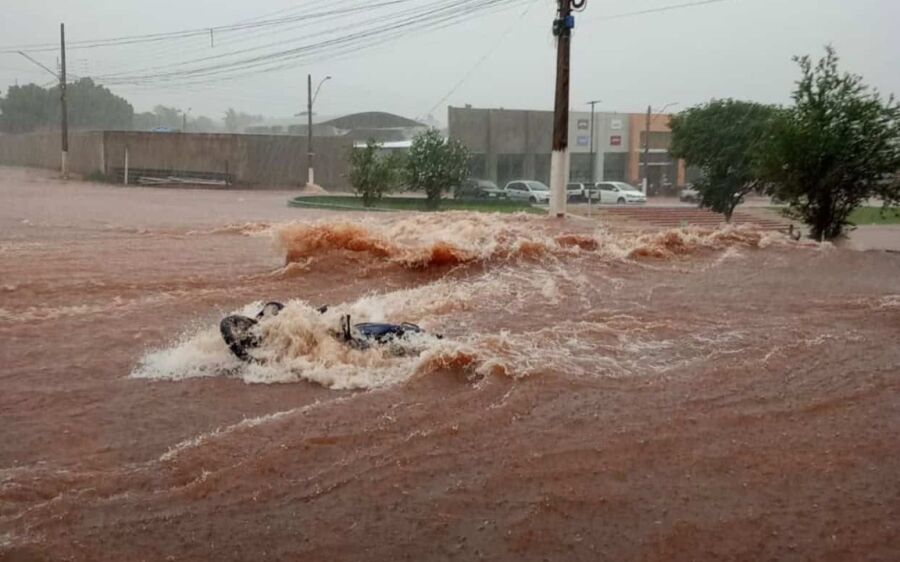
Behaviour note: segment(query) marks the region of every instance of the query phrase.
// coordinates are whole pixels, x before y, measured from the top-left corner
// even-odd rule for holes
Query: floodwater
[[[898,560],[900,548],[900,255],[791,242],[780,235],[744,230],[611,231],[588,221],[474,214],[339,214],[285,208],[287,193],[123,188],[53,180],[47,174],[0,168],[0,560]],[[345,349],[331,336],[344,312],[359,320],[412,321],[445,338],[421,336],[407,355]],[[288,303],[282,314],[262,324],[264,363],[246,366],[230,356],[216,329],[219,318],[235,311],[251,312],[268,299]]]

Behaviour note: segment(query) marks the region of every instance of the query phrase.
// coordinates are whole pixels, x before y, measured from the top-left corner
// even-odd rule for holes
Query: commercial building
[[[448,111],[449,137],[461,141],[472,153],[471,176],[491,180],[501,186],[512,179],[534,179],[547,183],[549,179],[553,123],[553,112],[544,111],[475,108],[468,106],[462,108],[450,107]],[[593,143],[591,136],[591,111],[572,111],[569,118],[570,181],[590,182],[592,177],[597,181],[624,181],[637,185],[641,178],[646,122],[646,115],[597,111],[593,116]],[[651,118],[649,194],[655,194],[684,184],[684,165],[668,156],[668,144],[671,140],[667,114]]]
[[[412,139],[416,134],[428,129],[427,125],[398,115],[384,112],[362,112],[335,118],[331,117],[324,118],[313,117],[313,136],[318,137],[343,137],[353,141],[365,142],[370,139],[382,142],[400,142]],[[251,134],[292,135],[303,136],[307,134],[308,125],[305,115],[293,118],[281,119],[269,119],[245,128],[243,132]]]

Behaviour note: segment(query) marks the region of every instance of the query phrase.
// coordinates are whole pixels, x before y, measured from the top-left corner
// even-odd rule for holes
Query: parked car
[[[538,181],[528,180],[515,180],[507,183],[504,189],[509,199],[534,203],[549,203],[550,195],[550,190],[546,185]]]
[[[504,199],[508,197],[506,191],[499,189],[495,183],[489,180],[476,179],[470,178],[454,189],[454,198],[459,199]]]
[[[640,190],[633,186],[624,182],[599,182],[597,186],[600,202],[604,204],[641,204],[646,203],[646,196]]]
[[[687,184],[681,191],[679,194],[680,201],[690,203],[697,203],[700,199],[699,192],[694,188],[692,184]]]
[[[592,201],[597,202],[598,192],[596,188],[591,186],[589,183],[567,183],[567,200],[573,202],[581,202],[586,201],[590,198]]]

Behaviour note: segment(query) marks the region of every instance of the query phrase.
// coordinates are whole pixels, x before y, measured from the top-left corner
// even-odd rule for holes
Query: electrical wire
[[[430,108],[426,115],[430,115],[442,104],[456,92],[489,57],[503,44],[509,35],[527,15],[534,6],[536,2],[532,1],[513,23],[502,33],[499,40],[475,62],[456,84],[436,103]]]
[[[389,18],[385,24],[362,29],[354,33],[344,34],[316,42],[278,51],[193,68],[145,74],[128,74],[98,77],[106,84],[114,84],[180,81],[185,83],[243,76],[284,69],[315,58],[316,60],[346,53],[350,50],[357,52],[408,34],[410,27],[416,31],[433,30],[453,25],[474,13],[519,3],[523,0],[455,0],[451,2],[440,2],[428,9],[420,9],[404,18]]]
[[[602,20],[607,21],[644,15],[672,11],[681,9],[725,2],[731,0],[701,0],[690,2],[664,6],[648,9],[605,16],[601,15],[585,18],[588,21]]]

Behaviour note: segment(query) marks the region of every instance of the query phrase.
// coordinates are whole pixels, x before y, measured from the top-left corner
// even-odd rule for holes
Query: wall
[[[61,135],[57,133],[36,133],[24,135],[0,135],[0,164],[26,166],[42,168],[59,168],[61,164]],[[86,174],[101,169],[102,132],[72,132],[69,136],[69,161],[70,171],[79,174]]]
[[[69,166],[71,172],[81,175],[99,171],[109,174],[124,167],[125,148],[128,148],[130,168],[205,173],[229,173],[241,187],[281,187],[302,185],[306,182],[307,150],[305,137],[277,135],[199,134],[106,131],[102,132],[74,132],[70,134]],[[36,134],[0,136],[0,164],[54,168],[60,165],[60,134],[40,133]],[[336,138],[314,138],[316,183],[330,189],[346,188],[347,155],[352,148],[352,139]]]
[[[646,132],[647,118],[646,113],[635,113],[630,115],[629,167],[629,181],[635,185],[639,185],[641,180],[641,164],[643,155],[642,134]],[[650,125],[651,139],[652,141],[652,133],[671,133],[669,122],[671,118],[671,114],[656,114],[651,117]],[[677,160],[674,165],[676,171],[674,181],[676,186],[683,186],[685,182],[685,166],[683,160]],[[668,155],[668,148],[654,148],[651,143],[650,155]],[[654,193],[660,186],[651,184],[649,192]],[[650,177],[651,182],[655,182],[656,178]]]

